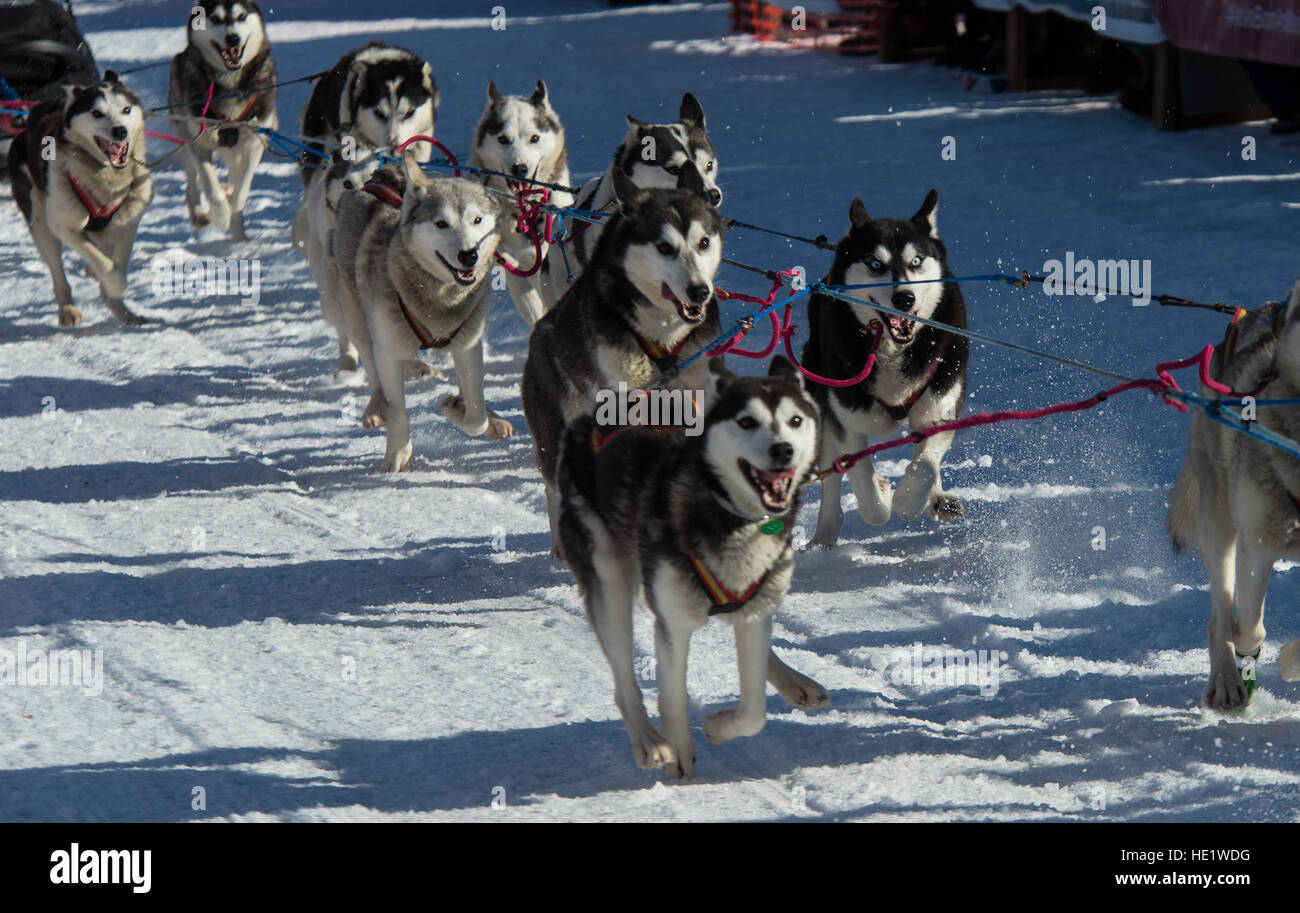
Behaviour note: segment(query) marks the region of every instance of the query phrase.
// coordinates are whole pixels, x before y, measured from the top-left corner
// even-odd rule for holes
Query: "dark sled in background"
[[[61,5],[53,0],[0,0],[0,85],[0,106],[11,100],[39,101],[62,97],[64,84],[90,85],[99,81],[99,72],[91,52],[71,12],[71,4]],[[23,130],[25,117],[0,115],[0,169],[5,168],[8,144],[12,137]]]

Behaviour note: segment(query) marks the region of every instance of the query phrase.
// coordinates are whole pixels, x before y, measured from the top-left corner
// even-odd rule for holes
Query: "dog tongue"
[[[664,299],[673,302],[679,302],[679,299],[677,299],[666,282],[664,282],[661,287],[661,294]]]
[[[794,468],[776,470],[769,470],[755,469],[756,474],[763,487],[774,493],[783,493],[784,489],[781,483],[785,480],[794,478]]]

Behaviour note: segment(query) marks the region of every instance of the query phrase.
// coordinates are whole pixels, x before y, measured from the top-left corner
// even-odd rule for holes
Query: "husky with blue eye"
[[[829,703],[825,688],[786,665],[771,649],[772,617],[790,586],[794,560],[792,536],[800,490],[817,466],[818,413],[792,364],[777,356],[766,378],[740,378],[727,374],[719,357],[710,363],[703,430],[695,436],[670,427],[600,425],[598,417],[581,419],[567,428],[559,461],[560,527],[564,552],[580,588],[589,620],[613,672],[616,704],[625,722],[637,764],[646,768],[666,768],[671,776],[694,776],[695,760],[686,681],[690,636],[714,616],[734,627],[741,703],[705,717],[702,729],[712,745],[760,732],[766,723],[766,682],[794,705],[811,710]],[[634,669],[632,614],[640,597],[654,614],[660,724],[657,729],[646,712]]]
[[[144,162],[145,122],[140,100],[111,70],[105,72],[103,81],[90,87],[71,87],[62,101],[49,100],[30,110],[25,132],[14,138],[7,155],[15,201],[27,223],[38,252],[50,271],[60,327],[81,324],[82,313],[74,304],[61,257],[63,247],[71,248],[84,262],[88,274],[98,282],[101,299],[113,315],[128,325],[145,322],[125,306],[128,265],[138,226],[153,194],[150,173]]]
[[[851,229],[838,244],[827,284],[877,286],[848,292],[860,305],[814,294],[809,305],[810,334],[803,353],[804,367],[826,378],[852,378],[862,370],[877,331],[880,337],[874,369],[864,381],[849,388],[816,385],[812,391],[822,414],[825,460],[867,449],[869,439],[891,436],[902,423],[915,432],[959,418],[965,401],[968,339],[915,321],[914,316],[966,328],[963,296],[957,283],[934,281],[953,277],[946,258],[946,247],[937,234],[937,191],[932,189],[911,219],[871,218],[860,199],[850,205]],[[915,446],[912,459],[896,489],[876,474],[870,458],[859,461],[847,474],[864,521],[883,525],[893,513],[909,522],[924,513],[941,523],[962,517],[961,502],[943,491],[939,463],[953,442],[953,431],[927,437]],[[840,503],[842,475],[833,472],[824,482],[814,545],[834,547],[843,521]],[[912,316],[900,316],[874,310],[873,302]]]

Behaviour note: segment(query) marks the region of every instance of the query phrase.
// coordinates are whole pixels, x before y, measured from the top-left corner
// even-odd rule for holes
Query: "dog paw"
[[[62,327],[68,327],[75,326],[81,323],[83,319],[82,314],[78,308],[71,304],[60,306],[58,313],[58,325]]]
[[[1222,711],[1230,711],[1244,708],[1249,700],[1249,694],[1238,670],[1234,667],[1212,670],[1211,677],[1205,692],[1205,704],[1212,709]]]
[[[104,298],[120,299],[126,296],[127,278],[125,272],[114,268],[101,280],[101,290]]]
[[[210,207],[209,216],[209,224],[213,227],[221,231],[226,231],[230,229],[231,218],[232,214],[228,206],[214,206]]]
[[[959,499],[948,494],[940,494],[932,498],[928,510],[930,516],[935,520],[941,523],[951,522],[960,519],[964,516],[963,508]]]
[[[376,394],[371,397],[362,415],[361,423],[364,428],[371,429],[382,427],[386,422],[386,410],[387,404],[382,395]]]
[[[734,707],[709,715],[704,721],[703,730],[711,745],[719,745],[738,737],[746,737],[755,735],[763,729],[766,721],[765,716],[751,717],[742,716],[739,712],[739,708]]]
[[[882,525],[888,522],[898,496],[892,489],[888,479],[873,476],[871,484],[866,492],[858,498],[858,511],[863,520],[872,525]]]
[[[191,212],[189,221],[194,229],[199,230],[205,228],[212,222],[209,213],[203,209],[199,209]]]
[[[389,473],[395,473],[403,471],[409,467],[413,450],[413,444],[408,440],[403,446],[397,447],[390,445],[387,449],[384,462],[384,472]]]
[[[830,705],[830,698],[825,688],[815,681],[791,669],[792,674],[788,681],[773,683],[783,698],[793,705],[807,711],[823,708]]]
[[[146,324],[149,321],[145,317],[137,314],[123,307],[121,312],[117,315],[124,324],[130,326],[138,326]]]
[[[643,732],[630,733],[633,744],[634,756],[639,767],[647,769],[657,769],[670,765],[674,768],[678,768],[678,760],[672,747],[652,725],[647,724]]]
[[[908,467],[894,492],[893,501],[893,511],[902,519],[909,522],[915,520],[930,502],[932,495],[938,488],[938,474],[936,468],[928,462],[913,462]]]
[[[513,436],[514,432],[513,425],[505,419],[493,413],[489,413],[487,433],[487,437],[492,440],[504,440]]]
[[[407,379],[412,380],[416,380],[424,378],[436,378],[442,376],[442,372],[434,366],[425,363],[416,358],[412,358],[405,362],[405,370]]]

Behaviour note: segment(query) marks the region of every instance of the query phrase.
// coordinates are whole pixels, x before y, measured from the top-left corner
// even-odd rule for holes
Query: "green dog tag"
[[[760,532],[767,535],[773,535],[781,532],[784,528],[783,522],[779,519],[772,519],[760,526]]]

